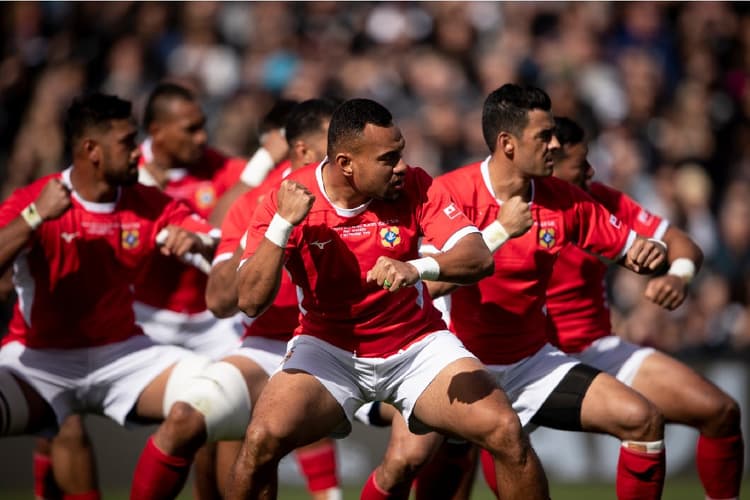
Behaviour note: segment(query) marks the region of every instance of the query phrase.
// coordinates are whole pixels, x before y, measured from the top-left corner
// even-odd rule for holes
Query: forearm
[[[460,284],[472,284],[487,276],[491,275],[494,270],[494,260],[483,240],[480,233],[473,233],[465,236],[458,241],[454,247],[447,251],[433,256],[440,266],[440,272],[438,281]]]
[[[424,282],[427,287],[429,293],[432,298],[437,298],[442,296],[447,295],[459,287],[460,285],[453,283],[444,282],[440,281],[428,281]]]
[[[237,270],[240,259],[237,251],[230,259],[218,263],[213,266],[209,275],[206,291],[206,302],[209,309],[216,317],[221,318],[229,317],[238,311]]]
[[[274,301],[280,285],[284,258],[284,249],[265,238],[259,245],[255,253],[242,265],[237,274],[238,308],[251,317],[256,317],[266,310]]]
[[[688,259],[694,264],[696,274],[702,264],[704,256],[700,248],[682,231],[674,227],[670,226],[664,236],[663,241],[668,245],[668,261],[670,264],[674,262],[678,259]]]

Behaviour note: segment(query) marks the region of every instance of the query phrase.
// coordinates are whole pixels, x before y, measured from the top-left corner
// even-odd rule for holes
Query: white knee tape
[[[243,437],[250,420],[251,404],[246,383],[241,371],[230,363],[224,362],[214,362],[198,375],[191,379],[188,387],[178,395],[178,400],[188,403],[204,415],[206,423],[208,443],[223,440],[238,440]]]
[[[163,412],[165,419],[168,414],[173,404],[185,390],[189,388],[194,378],[202,372],[212,363],[209,358],[190,353],[191,354],[177,362],[174,367],[166,384],[163,402]]]
[[[26,429],[28,423],[29,413],[28,403],[17,381],[10,372],[4,370],[0,370],[0,436],[6,436],[22,434]]]

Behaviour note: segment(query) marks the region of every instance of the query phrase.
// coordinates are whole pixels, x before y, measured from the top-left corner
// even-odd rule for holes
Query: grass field
[[[558,484],[551,484],[551,497],[555,500],[616,500],[613,484]],[[703,500],[704,496],[700,484],[697,479],[687,479],[671,478],[666,483],[663,500]],[[310,500],[304,488],[300,487],[282,487],[279,493],[279,500]],[[0,500],[27,500],[32,498],[31,491],[15,492],[5,492],[0,489]],[[472,496],[472,500],[490,500],[494,498],[484,484],[478,482]],[[104,492],[103,500],[128,500],[127,492],[121,492]],[[359,487],[347,487],[344,491],[344,500],[355,500],[359,498]],[[743,483],[743,493],[740,498],[746,500],[750,500],[750,480],[746,479]],[[192,500],[190,494],[182,494],[178,500]]]

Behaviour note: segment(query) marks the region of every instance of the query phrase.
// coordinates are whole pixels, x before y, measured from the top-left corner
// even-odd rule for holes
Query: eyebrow
[[[404,149],[405,149],[406,143],[405,139],[402,136],[396,149],[389,150],[377,156],[376,160],[384,160],[388,159],[391,155],[401,155]]]

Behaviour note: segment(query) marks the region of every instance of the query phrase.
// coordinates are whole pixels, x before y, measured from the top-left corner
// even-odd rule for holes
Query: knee
[[[722,397],[717,399],[713,406],[712,417],[708,423],[702,426],[701,433],[709,433],[715,436],[724,436],[735,435],[740,431],[741,419],[741,411],[739,405],[734,399],[727,395],[722,395]]]
[[[203,414],[191,405],[181,401],[177,401],[172,405],[163,425],[162,430],[172,441],[181,443],[195,449],[199,448],[206,440],[206,423]]]
[[[397,483],[414,478],[422,467],[428,462],[436,450],[437,442],[435,446],[401,446],[389,447],[386,453],[381,467],[383,475],[387,476],[391,482]]]
[[[525,433],[515,412],[509,411],[504,413],[495,419],[495,425],[486,434],[486,443],[483,447],[487,449],[495,458],[502,462],[515,464],[524,462],[531,447],[528,438]]]
[[[642,398],[624,405],[618,412],[620,418],[619,422],[620,432],[619,438],[623,440],[648,441],[653,441],[663,439],[664,433],[664,417],[655,406],[646,400]]]
[[[253,420],[248,428],[244,440],[245,456],[251,461],[254,466],[258,466],[269,465],[277,463],[286,453],[282,438],[275,433],[270,427],[262,422],[254,422]]]

